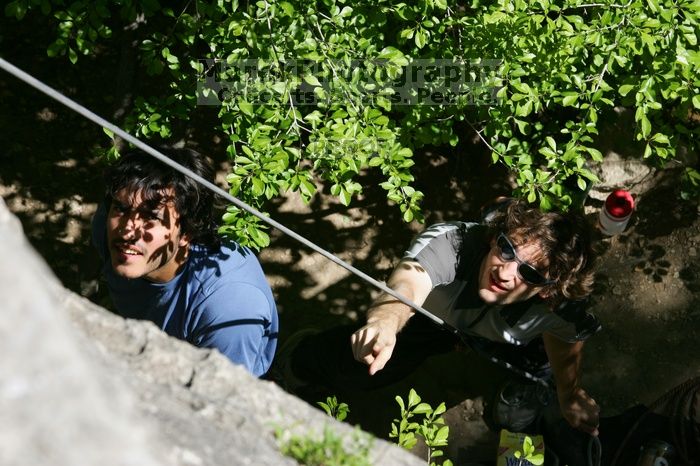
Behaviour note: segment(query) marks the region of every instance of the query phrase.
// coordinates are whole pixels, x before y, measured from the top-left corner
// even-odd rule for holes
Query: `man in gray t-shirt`
[[[390,287],[441,318],[464,333],[509,346],[516,350],[541,336],[557,389],[557,396],[563,417],[574,427],[597,436],[599,407],[580,385],[579,370],[583,341],[599,328],[598,321],[584,310],[582,302],[592,291],[593,277],[589,227],[580,214],[543,213],[521,201],[512,201],[487,224],[457,222],[434,225],[416,238],[388,280]],[[369,366],[369,375],[375,377],[393,357],[402,357],[401,331],[414,316],[414,310],[384,293],[373,304],[368,313],[366,325],[353,333],[351,340],[354,359]]]
[[[415,239],[404,255],[403,262],[414,262],[420,264],[430,279],[432,287],[422,306],[463,333],[496,342],[524,346],[545,332],[571,343],[584,340],[598,328],[597,320],[587,313],[575,302],[563,301],[553,310],[550,303],[539,294],[524,300],[517,299],[513,305],[479,299],[479,269],[490,251],[489,242],[489,227],[480,223],[450,222],[433,225]]]

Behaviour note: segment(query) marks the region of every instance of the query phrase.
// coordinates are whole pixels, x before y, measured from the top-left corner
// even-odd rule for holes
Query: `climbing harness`
[[[509,363],[484,352],[474,345],[469,336],[387,286],[300,235],[230,194],[204,178],[170,159],[158,151],[81,105],[8,62],[0,57],[0,68],[98,125],[109,130],[150,155],[176,170],[191,178],[241,209],[259,218],[264,222],[289,236],[377,288],[395,298],[443,328],[456,335],[477,353],[493,362],[521,376],[539,383],[549,386],[549,382]]]

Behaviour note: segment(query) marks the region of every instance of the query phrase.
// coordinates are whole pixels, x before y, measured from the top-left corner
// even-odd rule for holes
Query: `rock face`
[[[123,319],[64,289],[24,238],[19,222],[0,201],[0,284],[2,288],[3,316],[0,325],[0,465],[139,465],[294,465],[294,461],[279,454],[273,432],[277,429],[296,434],[320,434],[327,425],[350,443],[354,429],[335,421],[271,383],[258,380],[215,351],[199,349],[169,337],[150,323]],[[375,439],[370,453],[371,463],[386,465],[421,465],[423,461],[386,442]]]

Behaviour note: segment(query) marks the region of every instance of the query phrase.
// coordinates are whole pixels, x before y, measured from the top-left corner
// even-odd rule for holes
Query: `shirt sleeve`
[[[464,243],[464,231],[478,224],[459,222],[448,222],[431,226],[415,238],[409,248],[404,254],[403,260],[415,260],[426,270],[432,282],[433,287],[453,282],[462,271],[465,265],[463,258],[473,256],[466,253],[465,248],[475,248],[479,245]]]
[[[213,291],[198,307],[196,312],[199,316],[190,340],[196,346],[217,349],[234,363],[242,365],[250,372],[258,377],[266,373],[270,366],[274,353],[276,337],[273,333],[272,307],[264,293],[252,285],[244,283],[228,283]]]

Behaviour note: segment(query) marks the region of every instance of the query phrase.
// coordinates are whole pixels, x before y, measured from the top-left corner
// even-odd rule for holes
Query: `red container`
[[[634,209],[634,200],[631,194],[625,190],[616,190],[608,196],[603,207],[600,212],[599,217],[599,226],[602,233],[609,236],[616,235],[623,232],[627,225]]]

